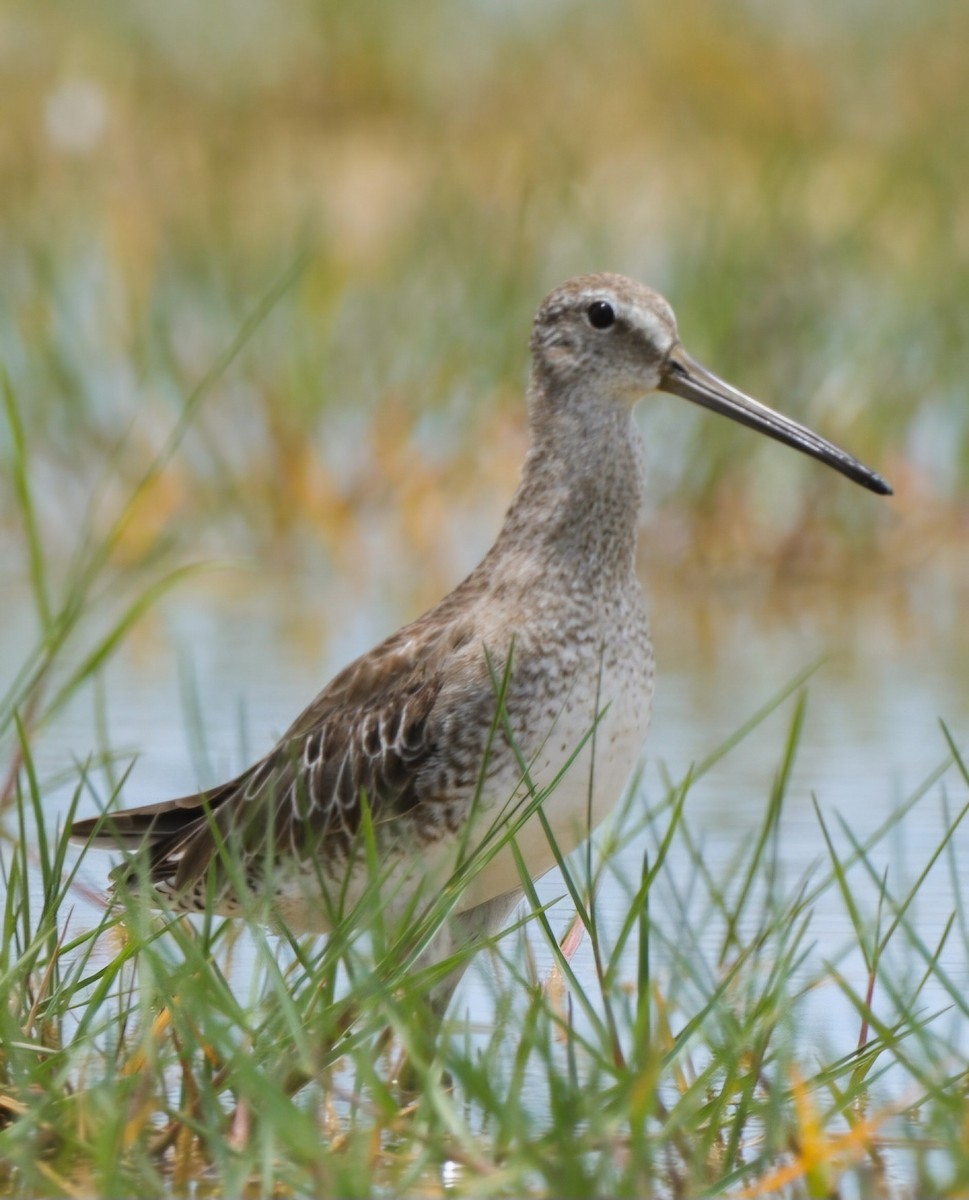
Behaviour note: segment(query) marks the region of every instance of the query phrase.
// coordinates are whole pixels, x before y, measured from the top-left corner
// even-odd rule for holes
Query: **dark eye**
[[[605,329],[615,324],[616,316],[613,307],[605,301],[595,301],[587,308],[587,316],[590,323],[596,329]]]

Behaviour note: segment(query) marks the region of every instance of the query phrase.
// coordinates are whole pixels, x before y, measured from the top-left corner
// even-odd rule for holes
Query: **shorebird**
[[[875,493],[891,494],[886,480],[814,432],[738,391],[698,364],[682,349],[672,308],[657,292],[620,275],[592,274],[568,280],[544,299],[533,324],[528,402],[531,440],[520,481],[496,541],[475,570],[437,605],[346,667],[316,697],[268,754],[235,779],[205,792],[78,822],[74,838],[133,851],[119,873],[129,888],[150,887],[154,899],[176,911],[239,915],[250,897],[268,889],[271,912],[294,933],[331,931],[337,904],[351,904],[366,882],[361,826],[391,889],[392,903],[405,907],[417,887],[439,888],[480,832],[527,815],[514,837],[528,873],[537,879],[554,863],[549,839],[527,801],[538,797],[562,854],[580,844],[613,806],[637,763],[649,724],[654,684],[654,662],[644,601],[634,562],[643,483],[640,439],[631,413],[637,400],[654,391],[668,392],[714,410],[820,460]],[[499,928],[523,893],[513,849],[506,844],[471,878],[454,908],[437,956]],[[236,848],[240,870],[227,869],[226,848]],[[437,998],[446,1005],[454,979]]]

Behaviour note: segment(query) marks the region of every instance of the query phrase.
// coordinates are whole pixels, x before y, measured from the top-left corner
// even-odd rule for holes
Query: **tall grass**
[[[937,944],[925,943],[911,914],[925,871],[900,892],[888,884],[885,842],[922,814],[931,778],[879,828],[861,838],[841,819],[837,834],[819,813],[829,858],[801,878],[786,879],[777,863],[785,798],[805,700],[800,691],[761,828],[728,858],[709,859],[690,817],[690,776],[649,800],[635,790],[593,857],[562,861],[563,892],[577,916],[571,926],[530,887],[519,922],[484,951],[495,959],[494,1018],[487,1030],[467,1026],[458,1010],[439,1031],[427,1018],[425,994],[446,967],[421,968],[420,948],[454,904],[460,884],[399,927],[386,924],[380,903],[357,915],[369,936],[359,937],[352,920],[327,941],[298,940],[221,920],[166,917],[129,898],[89,929],[70,916],[77,869],[63,833],[45,834],[41,798],[26,740],[16,796],[17,836],[2,851],[5,897],[0,953],[3,1189],[10,1195],[178,1195],[201,1188],[208,1194],[706,1195],[956,1194],[965,1176],[964,990],[958,973],[969,943],[953,836],[966,812],[955,813],[929,862],[949,859],[956,907]],[[641,874],[618,880],[628,899],[622,918],[602,919],[595,898],[616,861],[614,849],[633,840],[643,848]],[[833,948],[815,928],[816,905],[840,894],[854,931],[854,943]],[[819,991],[839,992],[855,1014],[854,1029],[840,1019],[819,1039],[808,1034]],[[401,1053],[409,1057],[410,1090],[397,1084]],[[948,762],[965,778],[967,768],[950,741]],[[867,964],[859,979],[848,963],[857,950]],[[961,1026],[942,1019],[942,1008],[961,1013]]]

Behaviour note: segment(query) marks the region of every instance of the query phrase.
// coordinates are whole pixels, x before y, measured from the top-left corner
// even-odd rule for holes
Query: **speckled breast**
[[[534,627],[515,643],[512,676],[506,700],[507,717],[519,753],[503,756],[488,780],[488,802],[478,826],[506,810],[511,818],[538,795],[561,854],[575,849],[616,805],[639,758],[649,725],[654,682],[654,661],[641,597],[627,594],[610,598],[594,628],[588,622],[588,612],[562,613],[549,627]],[[519,871],[510,847],[504,848],[471,883],[459,907],[465,910],[521,885]],[[539,878],[556,860],[541,821],[533,814],[515,836],[531,878]],[[528,783],[523,782],[523,762],[527,767]]]

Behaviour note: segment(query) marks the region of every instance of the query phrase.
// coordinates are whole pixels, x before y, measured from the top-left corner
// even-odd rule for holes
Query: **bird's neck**
[[[620,586],[634,575],[635,548],[643,485],[642,446],[628,407],[587,394],[559,395],[554,403],[533,379],[530,397],[532,440],[520,481],[494,550],[511,555],[524,547],[555,579],[564,576],[573,584],[597,590]]]

